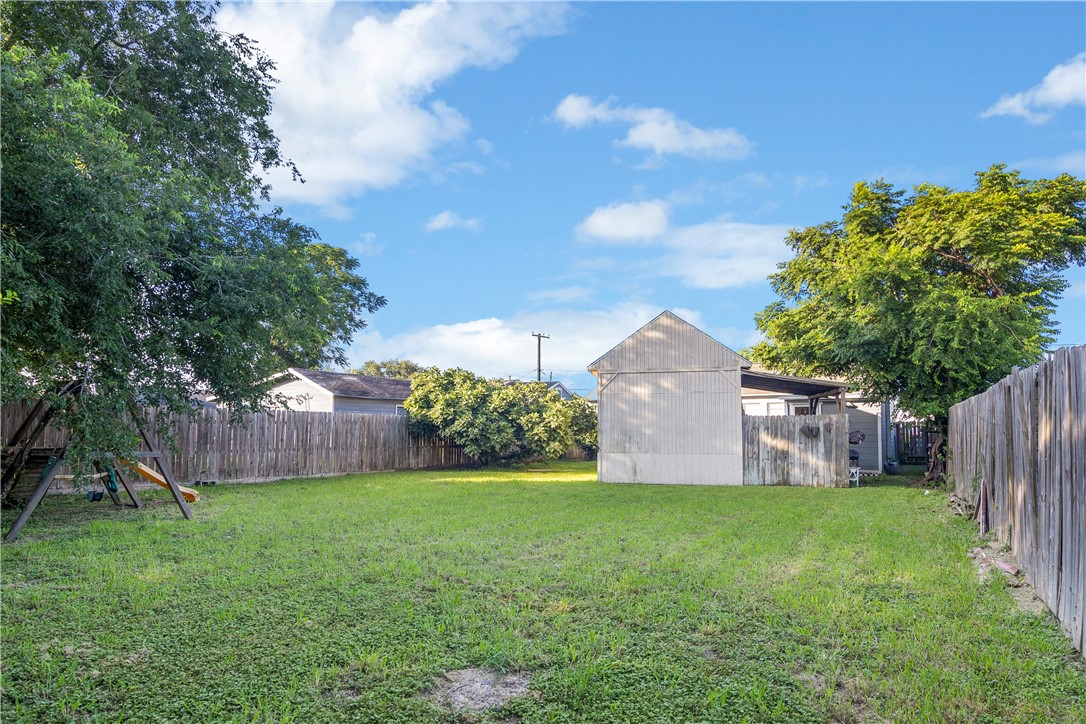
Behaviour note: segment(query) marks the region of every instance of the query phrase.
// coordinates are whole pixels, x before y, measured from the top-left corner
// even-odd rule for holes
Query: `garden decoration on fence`
[[[54,481],[64,461],[69,435],[65,436],[58,447],[34,447],[57,410],[43,395],[16,430],[3,450],[3,473],[0,479],[0,498],[5,506],[23,505],[21,512],[4,537],[5,542],[13,542]],[[135,419],[134,423],[146,449],[135,452],[134,457],[153,461],[158,467],[158,471],[137,461],[134,465],[124,460],[117,460],[116,466],[111,455],[95,462],[96,478],[104,481],[104,488],[115,505],[122,506],[118,484],[123,487],[131,501],[131,506],[140,509],[143,505],[126,473],[126,468],[135,472],[170,491],[186,519],[192,519],[192,513],[186,502],[198,500],[199,496],[192,490],[178,486],[174,481],[165,458],[154,446],[139,421]],[[80,380],[68,384],[58,392],[62,396],[78,394],[84,383]]]

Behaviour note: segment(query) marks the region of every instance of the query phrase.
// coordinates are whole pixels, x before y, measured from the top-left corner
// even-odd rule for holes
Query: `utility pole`
[[[537,381],[541,381],[541,345],[542,339],[550,339],[549,335],[538,333],[532,333],[532,336],[537,337]]]

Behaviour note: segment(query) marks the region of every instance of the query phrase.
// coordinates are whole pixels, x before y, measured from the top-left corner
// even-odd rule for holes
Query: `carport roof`
[[[772,373],[764,370],[744,369],[741,373],[741,384],[742,388],[810,397],[819,397],[835,395],[846,390],[847,384],[837,381],[798,377]]]

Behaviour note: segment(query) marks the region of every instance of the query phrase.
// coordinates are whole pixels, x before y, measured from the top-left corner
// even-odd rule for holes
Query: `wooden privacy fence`
[[[241,415],[239,424],[231,424],[229,411],[207,409],[199,412],[195,418],[176,417],[166,420],[177,449],[151,437],[159,450],[166,454],[177,482],[182,484],[200,481],[231,482],[253,482],[295,477],[312,477],[376,471],[464,466],[474,462],[461,448],[448,440],[412,437],[407,430],[407,416],[399,415],[290,411],[274,411]],[[27,406],[6,404],[2,409],[3,435],[9,435],[27,414]],[[63,431],[48,427],[36,445],[46,447],[61,444]],[[149,434],[162,413],[155,408],[145,411],[151,424],[147,427]]]
[[[835,487],[848,487],[848,438],[849,426],[847,414],[800,416],[743,416],[743,485],[777,485]]]
[[[983,491],[988,515],[987,523],[1002,543],[1009,544],[1029,582],[1059,620],[1081,653],[1086,646],[1086,439],[1086,346],[1060,350],[1033,368],[1019,369],[984,392],[950,408],[948,444],[951,452],[948,467],[958,496],[977,505]]]

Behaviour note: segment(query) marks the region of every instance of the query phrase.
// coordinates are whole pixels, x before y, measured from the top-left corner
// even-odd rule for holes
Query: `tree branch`
[[[928,246],[934,253],[945,258],[958,262],[968,270],[982,277],[990,285],[990,290],[997,298],[1005,296],[1005,292],[999,284],[994,279],[991,274],[973,264],[964,256],[938,250],[932,246]]]

